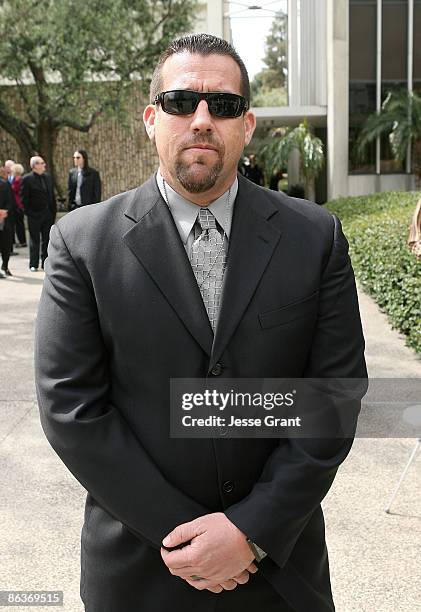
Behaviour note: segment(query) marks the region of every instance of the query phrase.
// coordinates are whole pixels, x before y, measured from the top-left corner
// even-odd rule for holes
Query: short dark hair
[[[241,78],[241,93],[248,103],[250,103],[250,86],[248,73],[243,61],[232,45],[225,40],[209,34],[203,34],[190,35],[178,38],[172,41],[165,51],[161,55],[152,76],[150,87],[150,100],[152,104],[156,96],[161,92],[162,84],[162,67],[168,58],[175,54],[186,52],[205,56],[213,54],[224,55],[231,57],[240,68]]]

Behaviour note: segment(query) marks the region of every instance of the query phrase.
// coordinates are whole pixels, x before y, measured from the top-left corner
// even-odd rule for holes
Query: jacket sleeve
[[[51,174],[48,178],[50,184],[51,194],[51,210],[55,217],[57,213],[57,202],[56,197],[54,180]]]
[[[94,178],[94,198],[96,198],[92,201],[95,203],[101,202],[101,182],[100,175],[98,171],[95,171]]]
[[[0,209],[4,210],[8,210],[8,200],[6,191],[5,186],[5,182],[4,182],[0,180]]]
[[[278,446],[268,459],[259,479],[248,496],[225,511],[227,517],[254,542],[263,549],[278,566],[284,567],[301,533],[333,483],[337,470],[351,449],[353,438],[334,437],[328,438],[293,438]],[[334,233],[331,252],[321,280],[318,319],[313,339],[311,352],[303,378],[352,378],[363,379],[362,392],[351,404],[355,417],[355,427],[360,405],[360,400],[366,389],[365,380],[367,375],[364,357],[364,344],[354,277],[348,253],[348,245],[338,220],[333,217]]]
[[[24,212],[27,213],[29,208],[30,208],[29,204],[30,190],[29,178],[28,176],[24,176],[21,181],[20,192],[21,200],[24,208]]]
[[[72,177],[72,173],[70,170],[68,177],[68,210],[71,211],[72,209],[72,205],[74,198],[74,191]]]
[[[6,210],[10,213],[13,213],[15,206],[15,200],[14,195],[12,189],[10,185],[7,181],[0,181],[0,208]]]
[[[75,477],[104,509],[151,545],[159,548],[163,537],[179,524],[207,513],[206,509],[176,488],[165,479],[110,398],[110,378],[108,368],[108,357],[103,343],[94,294],[85,276],[82,276],[67,248],[59,228],[53,225],[45,267],[46,275],[38,312],[36,328],[35,355],[36,385],[42,426],[50,444]]]

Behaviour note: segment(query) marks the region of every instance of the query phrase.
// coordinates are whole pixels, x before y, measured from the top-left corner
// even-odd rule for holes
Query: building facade
[[[379,110],[389,92],[401,89],[421,91],[421,47],[415,34],[421,30],[421,0],[288,0],[288,106],[283,108],[254,108],[260,125],[295,125],[306,117],[325,141],[327,155],[326,176],[320,180],[326,184],[326,199],[349,195],[360,195],[378,191],[414,189],[414,178],[411,172],[411,151],[403,163],[394,160],[387,137],[378,138],[362,160],[355,154],[355,143],[362,125],[369,114]],[[292,164],[290,170],[293,175],[296,170]]]
[[[355,141],[366,117],[380,108],[388,92],[400,88],[421,92],[421,47],[415,34],[421,30],[421,0],[288,0],[288,105],[283,107],[265,107],[253,108],[260,129],[287,125],[296,126],[306,117],[326,146],[326,165],[316,184],[316,198],[319,203],[340,196],[369,194],[377,191],[414,189],[415,183],[411,170],[410,150],[404,163],[394,161],[387,137],[378,139],[362,161],[355,154]],[[116,121],[101,120],[87,135],[65,129],[60,136],[57,148],[59,181],[64,187],[73,149],[82,146],[90,151],[93,162],[103,173],[105,197],[124,190],[144,180],[157,164],[155,151],[146,138],[141,123],[141,111],[146,101],[135,93],[125,128]],[[207,32],[232,41],[231,24],[234,5],[227,0],[209,0],[198,3],[195,32]],[[0,129],[0,158],[18,158],[16,143]],[[298,183],[298,161],[293,156],[288,169],[290,184]],[[260,5],[245,0],[241,5],[258,11]],[[119,164],[110,159],[110,141]],[[5,94],[7,87],[1,87],[1,95]],[[262,1],[261,8],[268,4]]]

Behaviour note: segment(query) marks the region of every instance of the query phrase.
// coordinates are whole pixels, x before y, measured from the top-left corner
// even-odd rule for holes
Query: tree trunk
[[[36,152],[30,141],[29,141],[24,138],[19,138],[11,134],[18,146],[20,152],[18,160],[15,160],[19,163],[22,163],[26,171],[30,171],[30,165],[29,163],[30,159]]]
[[[52,176],[57,193],[60,198],[62,197],[63,191],[57,179],[54,162],[54,156],[59,130],[53,124],[51,119],[48,118],[41,121],[37,126],[37,142],[39,149],[38,151],[39,155],[43,157],[47,164],[47,170]]]

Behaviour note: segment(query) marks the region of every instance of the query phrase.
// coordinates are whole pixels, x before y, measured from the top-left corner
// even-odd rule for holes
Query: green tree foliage
[[[133,85],[147,91],[152,70],[160,53],[175,36],[188,30],[197,0],[43,0],[0,0],[0,74],[10,85],[15,85],[19,98],[19,105],[10,105],[8,95],[0,99],[0,126],[14,138],[19,145],[22,158],[26,163],[31,155],[38,153],[45,157],[54,176],[54,150],[59,131],[66,126],[87,133],[99,115],[106,113],[113,115],[124,112],[128,89]]]
[[[254,106],[273,105],[280,105],[286,102],[287,62],[287,52],[288,48],[287,35],[287,16],[283,11],[279,11],[273,20],[270,32],[266,38],[264,62],[266,66],[262,71],[255,75],[251,83],[252,102]]]
[[[408,146],[412,146],[412,161],[413,171],[417,178],[419,186],[421,182],[421,97],[417,93],[400,90],[388,94],[379,113],[374,113],[369,116],[360,134],[357,144],[357,152],[362,159],[368,144],[375,141],[377,137],[383,134],[389,135],[392,151],[397,160],[403,161],[407,153]]]
[[[305,181],[306,191],[306,196],[310,199],[314,199],[314,183],[315,179],[322,169],[324,164],[324,158],[323,143],[318,137],[314,135],[311,127],[306,120],[295,128],[276,128],[263,143],[259,151],[259,157],[263,160],[267,173],[270,175],[274,172],[286,166],[293,150],[297,149],[300,156],[300,172]]]

